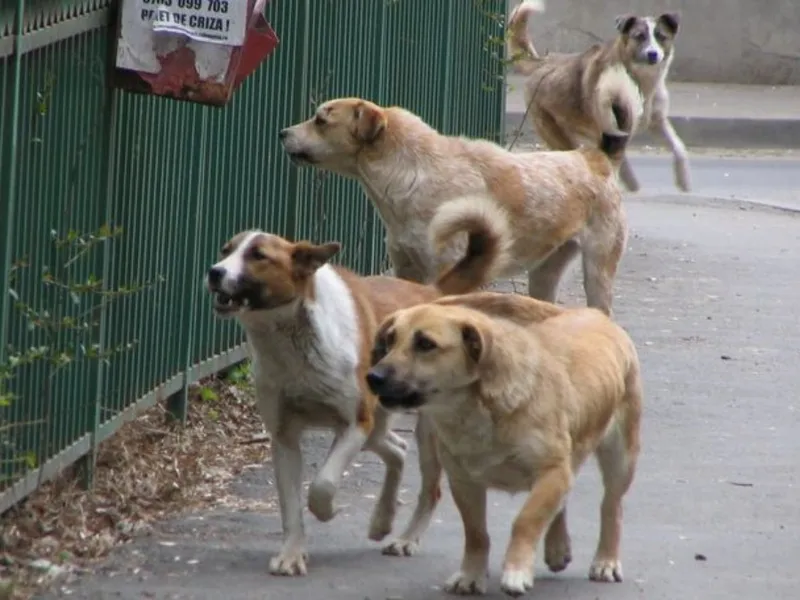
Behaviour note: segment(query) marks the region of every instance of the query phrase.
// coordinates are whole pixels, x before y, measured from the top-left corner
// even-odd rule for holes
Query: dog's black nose
[[[214,266],[209,270],[207,275],[209,284],[213,288],[217,287],[221,282],[224,276],[225,272],[224,268],[218,266]]]
[[[287,129],[283,129],[281,130],[280,130],[278,135],[280,140],[284,140],[287,136],[288,135],[288,131]]]
[[[654,51],[648,51],[647,56],[648,62],[651,64],[655,64],[658,60],[658,52]]]
[[[380,365],[377,365],[369,370],[366,376],[366,381],[369,388],[374,394],[379,395],[386,390],[392,374],[390,369]]]

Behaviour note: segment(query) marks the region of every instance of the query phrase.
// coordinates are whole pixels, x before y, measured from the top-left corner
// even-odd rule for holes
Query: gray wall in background
[[[581,51],[592,44],[615,36],[614,20],[617,15],[629,12],[642,15],[656,15],[669,10],[680,10],[682,19],[670,80],[682,81],[778,85],[787,84],[800,85],[800,0],[546,0],[546,13],[532,16],[530,23],[534,43],[540,54],[547,50],[563,52]],[[509,10],[518,4],[518,0],[508,0]]]

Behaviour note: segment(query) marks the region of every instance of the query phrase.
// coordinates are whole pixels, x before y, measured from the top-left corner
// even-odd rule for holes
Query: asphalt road
[[[627,498],[623,542],[624,583],[612,584],[591,583],[586,576],[597,538],[600,486],[596,467],[589,463],[579,477],[569,503],[574,560],[565,572],[550,575],[538,556],[532,598],[590,600],[665,600],[796,599],[800,580],[800,399],[798,395],[800,353],[799,214],[729,201],[710,202],[698,196],[674,198],[668,164],[663,158],[637,158],[634,164],[645,190],[644,197],[627,199],[631,238],[617,281],[616,316],[639,346],[645,380],[643,450],[637,477]],[[417,557],[385,558],[366,536],[367,521],[383,471],[371,455],[363,454],[346,479],[338,501],[346,507],[332,522],[321,525],[308,516],[311,556],[309,577],[300,579],[275,578],[267,573],[267,560],[279,547],[281,525],[276,514],[219,511],[181,517],[157,527],[155,534],[118,550],[103,569],[69,587],[70,598],[147,598],[327,600],[419,600],[446,597],[439,587],[459,564],[462,541],[461,524],[447,492]],[[700,195],[763,201],[800,197],[800,163],[703,159],[694,160],[696,191]],[[499,569],[511,522],[523,498],[492,494],[489,519],[493,544],[488,598],[500,598]],[[272,475],[269,467],[250,471],[237,485],[238,493],[252,497],[273,496]],[[410,504],[417,492],[418,474],[412,447],[405,475],[404,499]],[[311,436],[305,446],[311,468],[324,457],[326,436]],[[562,300],[569,304],[582,302],[575,269],[565,282]],[[411,509],[407,504],[399,514],[399,524],[405,523]]]

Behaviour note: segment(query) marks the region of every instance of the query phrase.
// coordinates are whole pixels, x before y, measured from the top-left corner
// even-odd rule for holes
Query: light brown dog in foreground
[[[553,301],[564,269],[581,253],[584,269],[584,286],[589,305],[611,312],[613,282],[624,247],[627,231],[616,170],[623,155],[627,136],[606,134],[595,148],[563,152],[531,152],[513,153],[492,142],[440,134],[414,114],[399,107],[383,107],[359,98],[338,98],[321,104],[311,119],[282,130],[280,134],[286,152],[297,165],[309,165],[358,180],[379,213],[387,229],[387,248],[396,276],[419,282],[433,282],[443,268],[449,267],[468,252],[474,260],[486,264],[484,281],[464,281],[468,287],[489,283],[492,279],[528,270],[531,296]],[[494,238],[494,255],[487,252],[486,238]]]
[[[461,568],[446,582],[446,589],[458,594],[485,593],[490,541],[486,528],[487,488],[529,494],[513,525],[503,565],[501,588],[514,597],[532,587],[535,548],[544,533],[545,562],[552,571],[562,571],[572,559],[566,519],[566,499],[579,468],[590,454],[596,454],[605,487],[601,508],[600,538],[589,576],[596,581],[622,581],[620,546],[623,497],[632,482],[638,455],[642,394],[639,362],[634,345],[624,330],[598,310],[588,308],[568,309],[516,295],[486,292],[450,297],[395,312],[384,321],[377,334],[367,382],[387,409],[416,408],[433,422],[441,460],[449,480],[453,497],[463,520],[465,543]]]
[[[257,407],[271,436],[274,468],[284,534],[283,547],[270,562],[270,571],[277,575],[306,575],[307,554],[302,502],[303,464],[299,438],[308,427],[334,431],[333,445],[308,490],[308,510],[323,522],[332,519],[337,511],[333,500],[344,471],[362,449],[373,451],[386,465],[386,476],[369,525],[368,538],[381,541],[392,529],[405,457],[406,442],[390,430],[389,416],[366,386],[365,376],[370,364],[370,354],[377,325],[392,311],[440,297],[440,288],[389,277],[363,277],[328,262],[341,249],[339,243],[316,244],[290,241],[272,233],[255,230],[240,232],[223,245],[219,261],[209,269],[205,283],[214,300],[214,310],[221,317],[235,317],[245,330],[251,355]],[[417,506],[405,531],[384,549],[385,554],[412,555],[427,527],[440,496],[441,469],[430,424],[420,415],[415,432],[422,480]]]
[[[673,58],[680,18],[678,13],[665,13],[656,17],[627,14],[616,19],[618,35],[612,40],[594,45],[581,53],[558,53],[538,54],[528,34],[528,20],[532,14],[544,11],[544,0],[524,0],[513,11],[508,20],[507,51],[513,70],[527,76],[524,86],[524,94],[533,127],[547,146],[555,150],[571,150],[587,140],[590,146],[596,145],[603,132],[625,131],[632,135],[642,127],[648,127],[661,136],[673,153],[676,187],[688,192],[691,186],[687,149],[668,119],[669,95],[666,81]],[[620,166],[620,175],[627,188],[635,192],[640,186],[626,157]]]

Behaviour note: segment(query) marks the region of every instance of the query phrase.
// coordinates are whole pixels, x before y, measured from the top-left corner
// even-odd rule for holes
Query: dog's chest
[[[535,475],[532,469],[532,462],[526,452],[520,450],[505,442],[490,422],[480,418],[475,418],[463,423],[454,418],[448,425],[437,428],[438,443],[447,463],[452,464],[459,472],[473,480],[491,488],[509,492],[516,492],[530,489]]]

